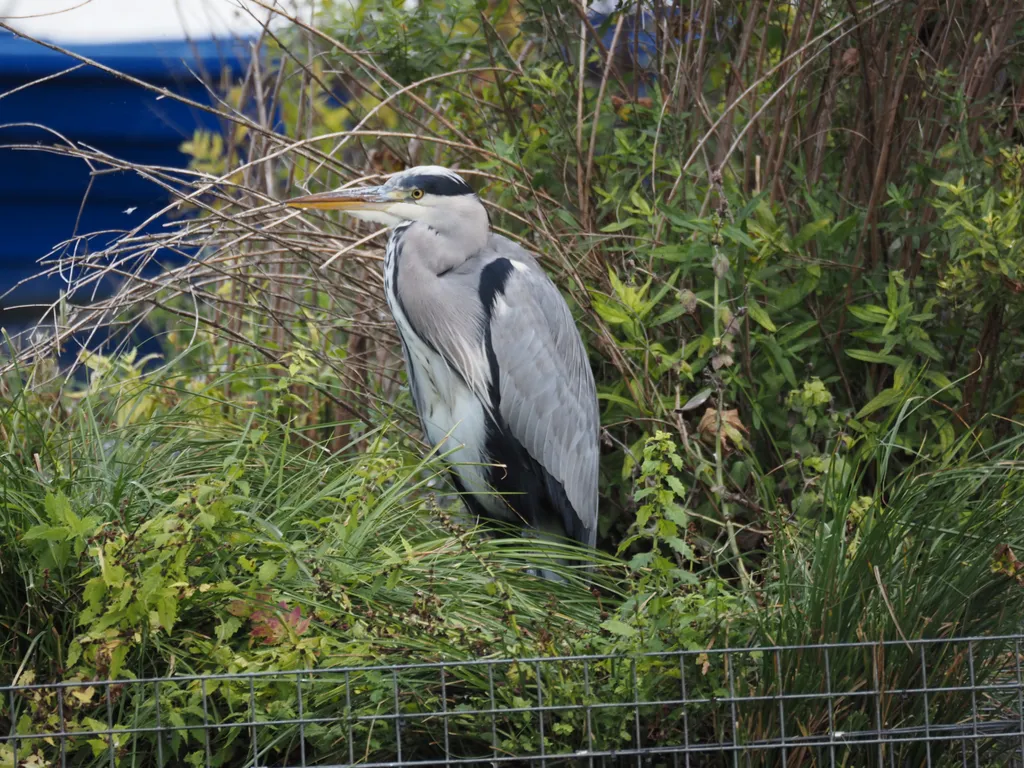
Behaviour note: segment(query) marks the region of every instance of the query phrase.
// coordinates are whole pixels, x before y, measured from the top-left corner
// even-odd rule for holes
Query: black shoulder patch
[[[493,349],[491,327],[492,313],[496,299],[503,294],[509,277],[513,270],[512,262],[505,258],[499,258],[489,263],[482,269],[478,291],[480,300],[484,310],[483,325],[485,348],[490,371],[490,379],[489,394],[492,407],[496,413],[500,406],[500,386],[499,377],[500,373],[496,355]]]
[[[492,311],[495,300],[503,294],[509,277],[513,271],[513,267],[511,261],[505,258],[499,258],[486,265],[481,272],[479,288],[479,297],[483,306],[488,322]]]
[[[424,174],[410,177],[403,181],[403,186],[410,189],[415,188],[421,189],[424,193],[442,196],[457,196],[473,194],[473,190],[461,177],[436,174]]]

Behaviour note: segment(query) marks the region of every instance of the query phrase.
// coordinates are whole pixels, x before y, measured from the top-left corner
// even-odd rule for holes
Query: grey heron
[[[391,226],[384,262],[385,297],[401,338],[409,385],[426,439],[445,453],[453,483],[474,515],[519,523],[538,533],[566,536],[593,547],[597,536],[598,506],[599,415],[594,379],[581,338],[566,301],[531,253],[505,237],[491,231],[488,213],[477,195],[459,174],[441,166],[419,166],[397,173],[380,186],[349,188],[286,200],[288,206],[309,209],[339,209],[359,218]]]

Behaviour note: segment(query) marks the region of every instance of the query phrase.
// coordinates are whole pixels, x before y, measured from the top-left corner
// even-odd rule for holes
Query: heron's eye
[[[423,190],[417,188],[411,191],[411,197],[417,200],[422,198],[424,194]]]

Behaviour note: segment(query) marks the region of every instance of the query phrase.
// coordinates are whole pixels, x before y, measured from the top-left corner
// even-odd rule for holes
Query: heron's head
[[[392,226],[408,221],[422,222],[441,232],[451,232],[455,229],[487,227],[487,214],[482,204],[470,186],[455,172],[440,166],[417,166],[392,175],[383,185],[347,188],[290,199],[285,204],[292,207],[310,209],[342,210],[358,218]]]

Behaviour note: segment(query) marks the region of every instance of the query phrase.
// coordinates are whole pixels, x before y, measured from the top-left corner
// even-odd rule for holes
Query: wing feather
[[[499,374],[500,412],[514,437],[563,489],[572,509],[562,510],[565,529],[572,536],[593,546],[597,538],[599,418],[594,379],[583,344],[570,311],[561,294],[530,254],[497,234],[490,241],[499,256],[513,260],[519,265],[509,276],[504,287],[502,311],[493,313],[490,322],[491,337]]]

